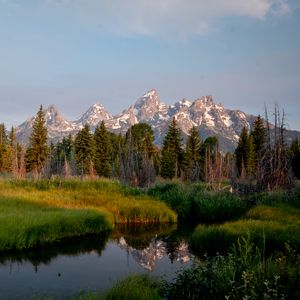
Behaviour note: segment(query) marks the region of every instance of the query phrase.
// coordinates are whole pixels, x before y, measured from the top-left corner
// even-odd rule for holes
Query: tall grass
[[[300,212],[299,210],[287,207],[280,207],[256,206],[247,212],[244,219],[232,222],[228,222],[221,225],[211,225],[213,226],[198,225],[191,237],[191,244],[192,248],[199,252],[206,252],[213,253],[227,251],[228,247],[241,236],[246,237],[249,233],[253,242],[261,247],[265,246],[269,252],[276,249],[283,249],[286,242],[287,242],[298,251],[300,248]]]
[[[161,202],[144,195],[132,195],[133,191],[123,188],[116,182],[105,180],[90,181],[68,180],[40,180],[36,181],[24,180],[0,180],[0,251],[8,249],[21,249],[44,244],[65,238],[110,230],[115,223],[153,223],[176,222],[177,218],[176,213]]]
[[[300,256],[295,253],[288,245],[283,252],[279,253],[266,259],[263,250],[256,247],[248,236],[238,239],[230,251],[230,254],[223,256],[219,254],[213,257],[206,257],[200,262],[195,264],[191,269],[185,270],[179,273],[173,283],[166,283],[165,289],[166,293],[166,299],[252,299],[299,299],[300,295]]]
[[[219,192],[207,191],[203,189],[203,186],[199,185],[186,185],[178,183],[165,183],[163,184],[159,184],[149,189],[148,194],[165,202],[178,213],[179,222],[180,221],[184,223],[189,222],[194,224],[203,223],[220,223],[238,218],[243,215],[246,210],[246,206],[239,197],[228,192]]]
[[[18,199],[0,197],[0,251],[11,249],[21,249],[44,245],[47,243],[63,239],[86,234],[106,232],[112,228],[106,217],[105,212],[87,210],[63,209],[46,207],[42,207],[35,204],[27,203]]]
[[[32,203],[36,203],[43,206],[65,208],[87,208],[95,210],[107,211],[110,216],[111,223],[150,223],[177,222],[177,217],[175,213],[163,203],[144,195],[132,195],[117,182],[106,180],[89,181],[71,180],[48,180],[32,181],[27,180],[25,181],[5,181],[0,182],[0,197],[16,197]]]

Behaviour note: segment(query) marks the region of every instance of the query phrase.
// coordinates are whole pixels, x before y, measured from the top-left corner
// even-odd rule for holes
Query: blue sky
[[[204,95],[213,95],[216,102],[220,102],[227,108],[238,109],[254,114],[264,114],[264,103],[272,110],[276,101],[285,111],[289,128],[300,130],[300,24],[300,0],[292,0],[146,0],[0,0],[0,121],[8,126],[17,125],[28,117],[35,114],[40,104],[44,105],[55,104],[68,119],[75,119],[94,103],[102,103],[109,112],[116,114],[135,102],[137,98],[150,89],[155,88],[164,102],[170,104],[183,98],[195,99]]]

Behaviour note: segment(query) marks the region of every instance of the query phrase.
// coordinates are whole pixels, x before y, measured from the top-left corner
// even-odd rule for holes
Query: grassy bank
[[[225,251],[241,236],[245,237],[249,235],[254,243],[260,247],[269,251],[283,249],[286,242],[288,242],[296,251],[300,250],[300,210],[284,205],[280,207],[273,207],[264,205],[260,205],[254,207],[247,212],[243,218],[243,219],[218,225],[214,225],[208,226],[201,224],[197,226],[191,238],[191,247],[197,251],[212,253]]]
[[[254,245],[248,237],[246,238],[239,238],[235,244],[231,247],[229,254],[225,255],[218,255],[211,257],[206,256],[201,261],[195,262],[192,268],[180,271],[172,282],[154,279],[145,275],[132,275],[118,282],[106,294],[94,293],[82,293],[78,296],[71,298],[75,300],[109,300],[113,299],[136,300],[143,299],[147,300],[166,299],[170,300],[201,299],[211,299],[215,300],[228,299],[240,300],[241,299],[299,299],[300,295],[300,257],[291,247],[286,247],[283,252],[279,252],[272,256],[265,258],[264,251]]]
[[[223,222],[240,218],[245,212],[247,207],[245,202],[244,202],[237,196],[228,192],[223,191],[217,192],[208,191],[204,189],[204,186],[199,185],[189,185],[178,183],[161,183],[149,189],[148,194],[151,196],[161,200],[168,204],[178,214],[178,218],[180,222],[184,223],[188,222],[193,224],[204,223],[210,224]]]
[[[111,229],[112,225],[107,220],[106,213],[98,211],[86,210],[64,209],[45,207],[35,204],[14,198],[0,197],[0,251],[11,249],[20,249],[43,245],[47,243],[67,238],[86,234],[106,232]]]
[[[0,180],[0,251],[8,249],[20,249],[44,244],[65,238],[92,233],[98,233],[111,229],[114,223],[153,223],[176,222],[176,214],[163,203],[142,195],[134,195],[136,191],[123,188],[116,182],[106,180],[92,181],[66,180],[53,180],[49,181],[43,180],[36,181],[24,180],[16,181]]]
[[[265,258],[264,251],[253,244],[248,236],[247,238],[239,238],[231,249],[229,254],[223,256],[219,254],[213,257],[206,257],[200,262],[195,264],[191,269],[185,270],[178,274],[174,282],[165,286],[165,299],[238,299],[299,299],[300,295],[300,256],[293,250],[287,246],[283,252],[279,252],[272,256]]]

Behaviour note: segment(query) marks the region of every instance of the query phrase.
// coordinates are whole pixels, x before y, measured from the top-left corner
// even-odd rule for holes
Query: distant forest
[[[49,142],[47,138],[47,131],[42,105],[36,115],[28,146],[19,144],[16,140],[15,128],[11,129],[8,135],[4,124],[0,124],[0,173],[17,178],[49,178],[56,176],[105,177],[119,179],[122,183],[138,187],[148,187],[158,178],[171,179],[175,178],[187,182],[204,182],[213,186],[226,182],[232,187],[242,187],[246,193],[249,189],[260,190],[269,190],[292,187],[295,179],[300,179],[300,145],[297,139],[293,140],[291,144],[287,144],[285,138],[284,116],[275,106],[275,126],[271,131],[267,116],[264,120],[258,115],[250,132],[245,126],[241,132],[235,153],[223,153],[219,150],[218,139],[212,136],[202,141],[197,127],[191,127],[187,141],[183,145],[183,140],[175,118],[171,122],[161,147],[154,145],[154,134],[152,129],[148,124],[142,123],[131,126],[125,135],[117,134],[108,131],[103,121],[98,125],[92,134],[88,123],[74,136],[70,135],[55,144]]]

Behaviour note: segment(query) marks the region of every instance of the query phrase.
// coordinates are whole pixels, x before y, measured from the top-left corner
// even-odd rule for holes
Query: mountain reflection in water
[[[103,292],[113,286],[115,282],[133,273],[141,273],[150,272],[155,276],[165,275],[166,278],[171,280],[179,269],[188,267],[192,264],[193,257],[189,251],[185,236],[173,225],[162,224],[164,225],[133,226],[118,226],[107,236],[91,235],[79,238],[66,240],[62,242],[23,251],[11,251],[4,253],[0,253],[0,299],[23,299],[31,296],[50,295],[57,297],[67,297],[75,295],[82,291],[94,291]]]

